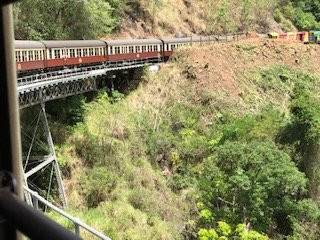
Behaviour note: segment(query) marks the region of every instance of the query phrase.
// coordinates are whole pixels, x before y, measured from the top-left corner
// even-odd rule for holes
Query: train
[[[16,68],[19,76],[62,69],[103,64],[107,66],[121,63],[124,64],[132,64],[135,62],[159,62],[166,61],[173,53],[174,49],[193,44],[209,44],[212,42],[228,40],[228,36],[223,37],[214,35],[205,37],[197,36],[180,38],[144,39],[118,40],[50,40],[42,41],[20,40],[15,40],[15,48]],[[294,40],[306,43],[320,43],[320,31],[312,31],[308,32],[270,33],[267,36],[272,39]],[[230,35],[234,40],[236,35]]]
[[[280,33],[274,32],[268,33],[268,38],[273,39],[291,40],[303,42],[303,43],[307,44],[311,43],[316,44],[320,44],[320,31],[313,31],[305,32],[307,31],[303,32],[294,32]]]
[[[219,40],[219,37],[213,36],[199,37],[194,37],[176,38],[154,39],[113,40],[56,40],[41,41],[15,40],[15,48],[16,68],[19,74],[29,74],[41,71],[48,71],[65,68],[102,64],[111,65],[115,63],[131,63],[135,61],[145,62],[148,61],[158,62],[165,61],[173,54],[173,50],[187,45],[198,44],[204,44]]]

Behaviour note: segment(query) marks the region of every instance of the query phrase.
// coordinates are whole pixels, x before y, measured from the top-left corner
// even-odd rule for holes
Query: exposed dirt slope
[[[125,16],[116,34],[108,36],[106,38],[144,38],[152,36],[160,37],[167,36],[172,36],[177,37],[195,35],[202,35],[225,32],[246,31],[256,31],[260,32],[277,31],[281,31],[281,27],[273,18],[271,13],[274,6],[266,6],[253,3],[251,8],[246,14],[250,15],[250,19],[244,20],[242,15],[244,10],[240,3],[236,0],[228,1],[227,5],[226,16],[229,20],[225,20],[231,23],[227,26],[224,26],[225,21],[217,19],[222,7],[223,2],[216,0],[207,1],[201,0],[194,1],[190,0],[133,0],[128,5]]]
[[[266,69],[275,66],[289,66],[293,68],[307,71],[315,74],[320,75],[320,58],[316,57],[320,55],[320,48],[316,45],[306,45],[296,42],[282,41],[278,41],[256,38],[251,38],[229,43],[222,43],[206,46],[193,47],[189,49],[180,50],[174,57],[177,61],[181,61],[187,78],[192,79],[193,90],[197,96],[201,92],[219,92],[220,96],[226,95],[233,106],[235,100],[242,106],[246,98],[247,92],[249,86],[248,81],[252,83],[255,81],[253,72],[257,72],[260,69]]]

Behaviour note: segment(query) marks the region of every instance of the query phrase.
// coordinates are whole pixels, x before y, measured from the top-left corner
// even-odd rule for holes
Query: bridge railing
[[[46,81],[54,80],[58,79],[70,77],[84,74],[84,73],[92,71],[106,68],[107,67],[103,64],[99,65],[92,66],[79,68],[68,69],[43,73],[41,73],[33,75],[21,77],[17,79],[19,87],[20,86]]]
[[[42,197],[36,192],[31,190],[28,188],[24,187],[24,191],[25,191],[29,194],[30,194],[33,200],[33,204],[35,208],[38,208],[40,202],[51,209],[70,221],[74,224],[75,230],[75,234],[80,237],[80,230],[81,228],[87,231],[93,235],[94,236],[102,240],[111,240],[111,239],[93,228],[86,224],[82,222],[78,219],[72,216],[61,209],[55,206]]]
[[[109,62],[108,64],[102,64],[83,67],[79,67],[67,69],[56,71],[42,73],[38,73],[34,75],[19,77],[17,80],[18,86],[22,86],[46,81],[50,81],[78,76],[88,74],[92,71],[99,70],[103,70],[112,71],[117,69],[131,66],[144,64],[159,63],[161,59],[156,58],[154,59],[139,59],[128,61]]]

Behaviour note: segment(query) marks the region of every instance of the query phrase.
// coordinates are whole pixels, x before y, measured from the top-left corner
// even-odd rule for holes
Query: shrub
[[[111,194],[117,183],[117,179],[116,175],[109,171],[104,167],[95,167],[83,173],[81,177],[81,182],[83,190],[87,203],[88,207],[96,207],[99,203],[104,201],[110,198]]]

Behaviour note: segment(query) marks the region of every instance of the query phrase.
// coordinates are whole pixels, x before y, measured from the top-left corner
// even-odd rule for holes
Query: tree
[[[252,141],[251,143],[227,142],[221,146],[215,148],[214,154],[205,161],[199,183],[199,187],[201,192],[201,199],[206,207],[212,211],[213,215],[213,219],[218,220],[222,219],[233,224],[244,223],[247,227],[251,226],[260,231],[268,231],[273,222],[277,223],[288,217],[290,213],[285,207],[288,201],[293,204],[306,192],[307,179],[304,174],[299,171],[288,155],[277,148],[273,143]],[[290,228],[290,226],[285,226],[285,228]],[[288,229],[279,229],[285,231]]]
[[[102,37],[110,32],[117,27],[119,20],[118,12],[105,0],[89,0],[85,1],[73,0],[66,1],[62,0],[45,1],[39,0],[27,0],[16,3],[14,6],[15,32],[16,39],[44,40],[69,39],[94,39]],[[117,2],[112,2],[116,6]]]

